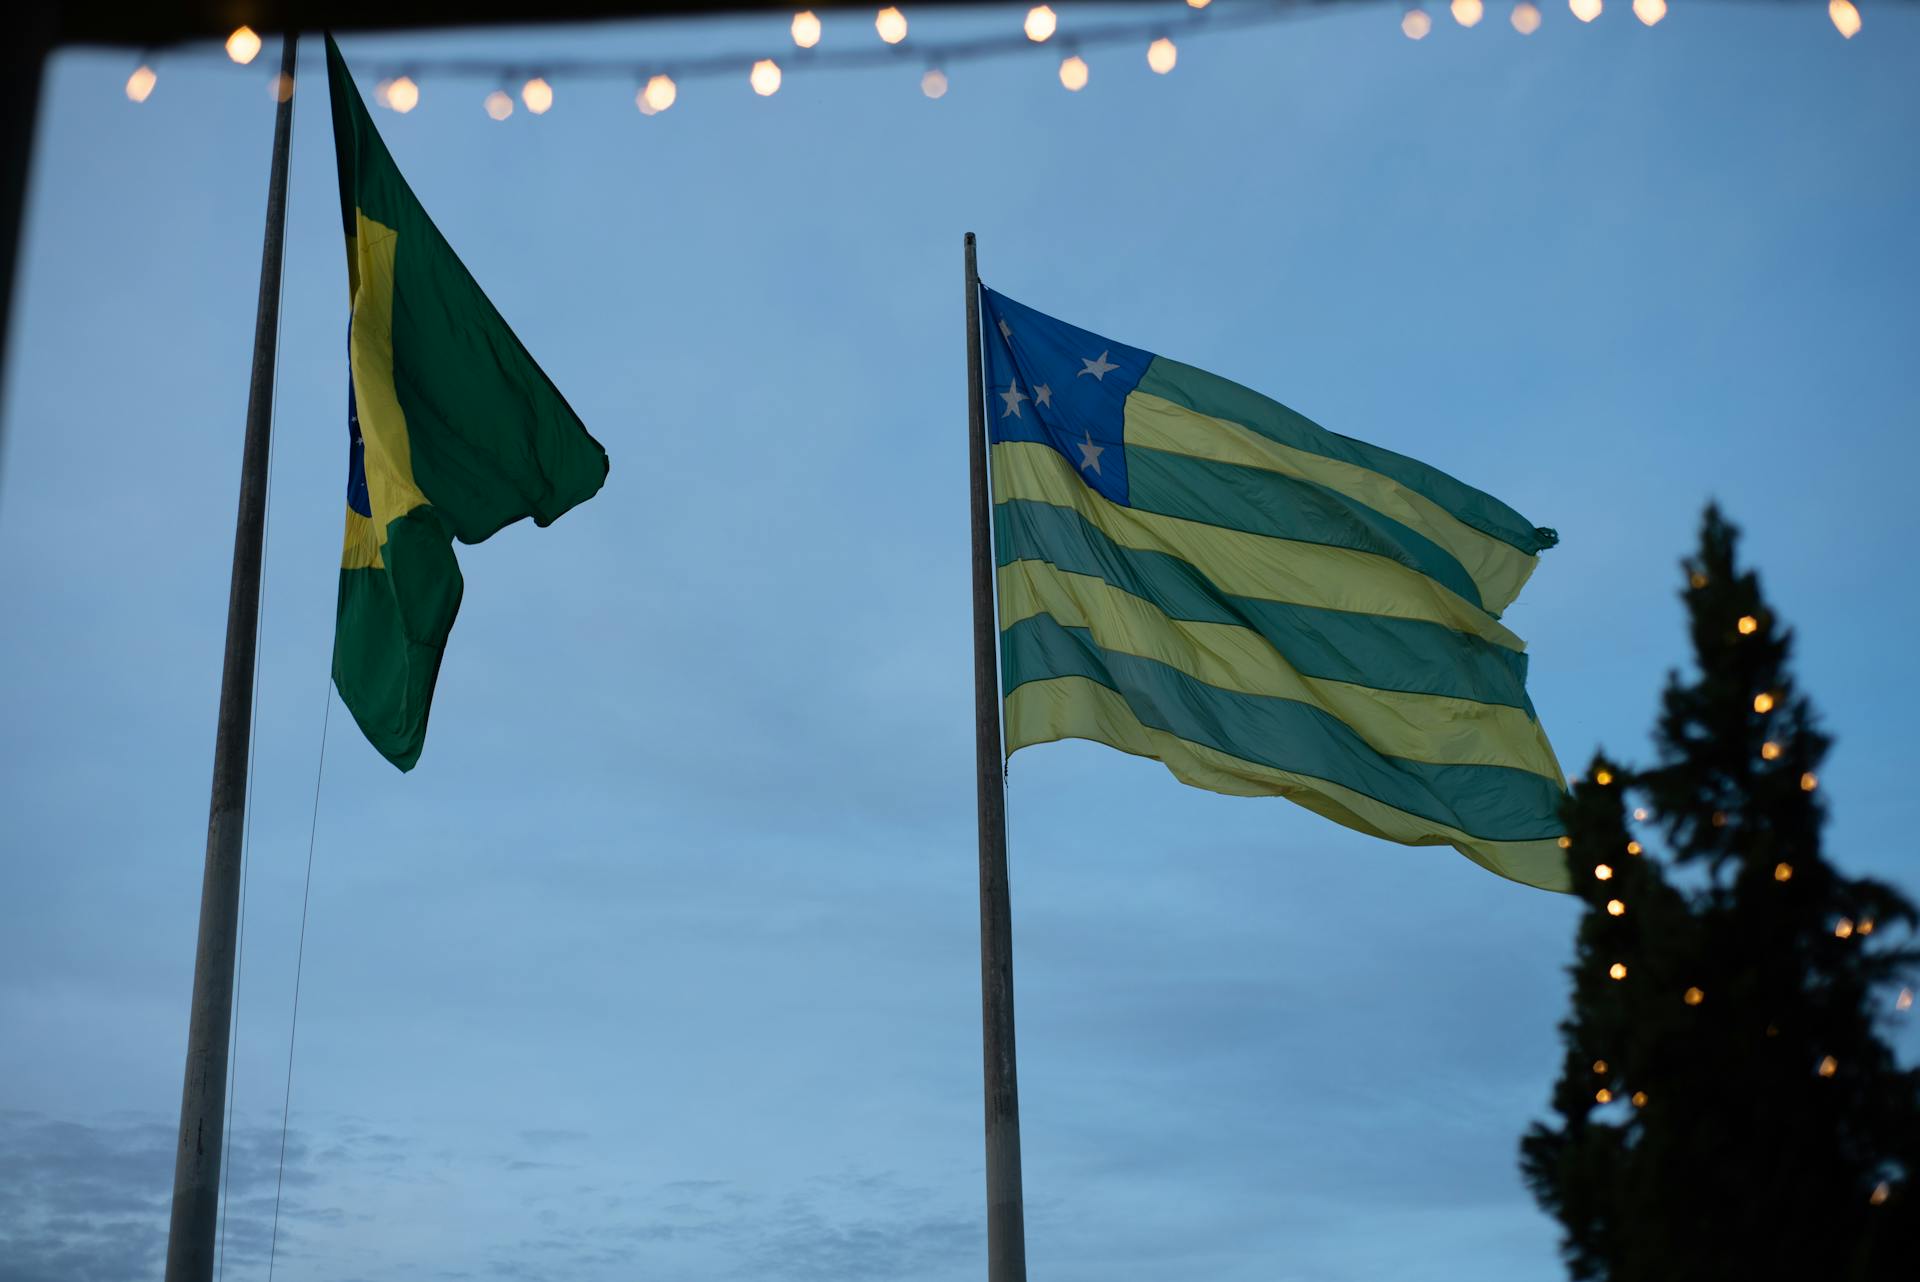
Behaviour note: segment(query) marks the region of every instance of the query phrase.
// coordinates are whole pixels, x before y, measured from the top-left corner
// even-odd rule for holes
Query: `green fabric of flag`
[[[327,38],[327,58],[351,301],[348,494],[332,675],[342,698],[371,744],[404,772],[421,754],[435,682],[464,587],[452,542],[477,543],[523,517],[543,527],[600,490],[608,471],[607,455],[485,296],[416,199],[378,134],[335,43]]]

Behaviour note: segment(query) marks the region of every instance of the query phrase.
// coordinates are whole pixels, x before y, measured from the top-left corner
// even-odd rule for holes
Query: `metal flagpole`
[[[284,37],[274,134],[234,550],[191,1009],[165,1277],[166,1282],[206,1282],[213,1277],[235,963],[235,948],[260,588],[297,35],[290,31]]]
[[[968,370],[973,619],[983,1022],[983,1050],[989,1282],[1026,1282],[1026,1269],[1014,1021],[1013,981],[999,684],[996,660],[995,613],[975,235],[969,232],[964,239]]]

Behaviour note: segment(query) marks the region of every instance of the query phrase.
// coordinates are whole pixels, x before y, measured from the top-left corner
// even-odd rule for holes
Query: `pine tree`
[[[1762,598],[1757,576],[1736,566],[1737,531],[1710,506],[1684,591],[1697,669],[1691,680],[1670,676],[1655,739],[1657,765],[1639,772],[1598,755],[1563,807],[1577,892],[1588,906],[1578,933],[1564,1065],[1552,1099],[1557,1122],[1534,1124],[1521,1142],[1521,1170],[1540,1204],[1560,1221],[1571,1276],[1605,1282],[1810,1279],[1856,1282],[1920,1279],[1920,1070],[1901,1069],[1876,1024],[1911,1007],[1912,992],[1897,985],[1916,963],[1914,907],[1891,885],[1845,876],[1822,856],[1819,770],[1830,743],[1787,669],[1792,642]],[[1671,855],[1664,861],[1641,847],[1658,832]],[[1629,820],[1629,795],[1645,798]]]

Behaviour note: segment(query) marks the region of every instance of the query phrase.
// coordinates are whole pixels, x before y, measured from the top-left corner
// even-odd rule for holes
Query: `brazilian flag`
[[[381,139],[331,37],[327,55],[351,300],[347,510],[332,675],[342,698],[371,744],[404,772],[419,760],[443,651],[462,598],[463,580],[451,543],[477,543],[524,517],[544,527],[600,490],[609,469],[605,452],[500,316],[413,195]]]
[[[995,550],[1007,751],[1067,738],[1088,739],[1162,762],[1181,781],[1220,793],[1285,797],[1353,829],[1409,845],[1448,845],[1496,873],[1533,886],[1563,891],[1570,885],[1558,811],[1564,778],[1526,690],[1525,644],[1498,620],[1557,537],[1493,497],[1417,460],[1328,431],[1267,397],[1220,377],[1072,326],[983,289]]]

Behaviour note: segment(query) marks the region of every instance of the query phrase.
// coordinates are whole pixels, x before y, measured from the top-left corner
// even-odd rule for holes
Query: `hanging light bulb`
[[[505,121],[514,111],[512,97],[503,90],[497,89],[488,94],[483,101],[483,107],[487,115],[495,121]]]
[[[949,86],[948,78],[940,68],[930,68],[924,74],[921,81],[922,92],[927,98],[937,100],[947,93]]]
[[[136,104],[145,102],[152,92],[157,81],[157,75],[149,65],[143,63],[135,69],[126,82],[125,91],[127,98]]]
[[[677,85],[668,75],[656,74],[649,79],[636,96],[636,104],[643,115],[650,116],[665,111],[673,105],[677,98]]]
[[[1484,12],[1483,0],[1452,0],[1450,10],[1455,21],[1464,28],[1471,28],[1477,25],[1482,19]]]
[[[417,84],[409,77],[403,75],[389,83],[387,87],[387,105],[398,114],[406,114],[419,104],[420,92]]]
[[[1570,11],[1583,23],[1590,23],[1600,15],[1603,10],[1603,0],[1569,0]]]
[[[225,43],[226,51],[231,60],[238,64],[245,65],[251,63],[261,50],[262,44],[260,37],[248,26],[242,25],[231,33]]]
[[[1077,55],[1070,55],[1061,62],[1058,73],[1060,82],[1068,91],[1077,92],[1083,89],[1089,81],[1090,74],[1088,64]]]
[[[1054,34],[1057,28],[1057,15],[1048,5],[1042,4],[1029,9],[1022,29],[1029,40],[1037,43],[1044,42]]]
[[[1541,24],[1542,18],[1541,11],[1527,0],[1520,0],[1511,12],[1510,21],[1513,29],[1523,35],[1530,35],[1537,31]]]
[[[554,92],[550,84],[543,78],[537,76],[526,81],[521,90],[521,99],[529,111],[537,115],[546,113],[553,105]]]
[[[1147,60],[1149,67],[1157,74],[1165,75],[1174,68],[1177,62],[1177,49],[1171,39],[1162,37],[1153,41],[1148,47]]]
[[[777,92],[781,85],[782,73],[776,62],[771,59],[762,59],[755,63],[750,72],[750,84],[754,92],[761,96],[770,96]]]
[[[1401,29],[1408,38],[1417,41],[1422,39],[1430,32],[1432,24],[1430,16],[1421,8],[1408,9],[1402,18]]]
[[[887,44],[898,44],[906,38],[908,31],[907,19],[897,7],[889,6],[877,12],[875,20],[875,29],[880,38]]]
[[[790,25],[791,38],[796,46],[805,49],[813,48],[820,41],[822,33],[822,22],[812,10],[804,10],[795,14]]]
[[[1856,6],[1849,0],[1830,0],[1828,8],[1830,19],[1835,27],[1844,38],[1850,39],[1860,31],[1862,24],[1861,16]]]
[[[1651,27],[1661,21],[1667,13],[1667,0],[1633,0],[1633,12],[1645,26]]]

